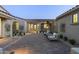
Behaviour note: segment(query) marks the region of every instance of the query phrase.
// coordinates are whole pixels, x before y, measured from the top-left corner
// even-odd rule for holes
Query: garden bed
[[[69,46],[70,48],[70,53],[75,54],[79,54],[79,44],[76,44],[76,43],[75,39],[68,39],[68,37],[61,35],[60,34],[59,38],[62,43]]]
[[[76,44],[76,43],[75,39],[71,38],[73,39],[69,39],[67,36],[63,36],[61,33],[59,36],[60,41],[62,41],[70,46],[75,46]]]

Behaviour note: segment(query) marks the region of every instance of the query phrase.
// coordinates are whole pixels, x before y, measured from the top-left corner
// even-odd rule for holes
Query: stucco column
[[[39,33],[39,25],[37,23],[36,26],[37,33]]]
[[[0,38],[1,36],[1,23],[2,25],[1,21],[1,17],[0,20]]]
[[[5,20],[3,20],[2,23],[2,36],[5,37],[6,36],[5,33]]]
[[[10,37],[13,37],[12,33],[13,35],[13,31],[12,27],[13,23],[11,21],[10,28]]]
[[[37,33],[40,33],[40,24],[37,24]]]
[[[28,30],[27,27],[27,23],[28,22],[24,21],[25,25],[24,26],[25,30],[24,28],[25,32],[25,34]]]
[[[30,32],[30,28],[31,24],[29,22],[27,25],[28,32]]]

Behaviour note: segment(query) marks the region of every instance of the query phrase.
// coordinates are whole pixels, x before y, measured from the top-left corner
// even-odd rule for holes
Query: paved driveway
[[[32,35],[27,35],[24,37],[23,37],[14,44],[5,49],[5,50],[9,51],[13,51],[17,54],[27,54],[25,53],[33,54],[31,53],[36,54],[61,54],[65,53],[65,54],[70,52],[70,47],[69,47],[61,42],[59,41],[53,41],[51,42],[46,39],[43,34],[30,34]]]

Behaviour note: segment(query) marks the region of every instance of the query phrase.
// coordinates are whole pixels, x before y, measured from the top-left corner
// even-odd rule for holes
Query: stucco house
[[[77,43],[79,43],[79,35],[78,37],[79,33],[78,30],[79,32],[79,6],[74,7],[66,12],[62,14],[57,17],[56,16],[56,20],[52,19],[25,19],[18,17],[15,16],[11,14],[1,6],[0,7],[0,37],[11,37],[18,36],[19,33],[33,33],[48,32],[52,32],[56,31],[60,33],[60,34],[64,34],[62,35],[69,37],[67,38],[72,38],[76,40]]]
[[[60,32],[59,33],[64,35],[65,36],[66,36],[71,39],[75,39],[78,44],[79,42],[79,6],[78,5],[76,6],[64,13],[60,15],[56,18],[56,23],[55,21],[56,25],[56,31]]]
[[[12,37],[20,35],[19,34],[23,32],[24,33],[34,33],[45,32],[49,32],[47,31],[53,32],[54,30],[54,20],[52,19],[25,19],[15,16],[11,14],[1,6],[0,7],[0,37]]]

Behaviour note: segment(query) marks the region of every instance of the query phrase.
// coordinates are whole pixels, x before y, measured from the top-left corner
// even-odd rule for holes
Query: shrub
[[[73,39],[70,39],[69,42],[69,43],[73,45],[77,42]]]
[[[64,41],[67,41],[68,39],[69,38],[65,36],[64,39]]]
[[[54,33],[52,32],[48,32],[52,34]]]
[[[14,54],[16,52],[13,51],[11,52],[10,53],[10,54]]]
[[[26,34],[24,33],[23,33],[24,35]]]
[[[63,39],[63,35],[61,33],[59,36],[60,39]]]

